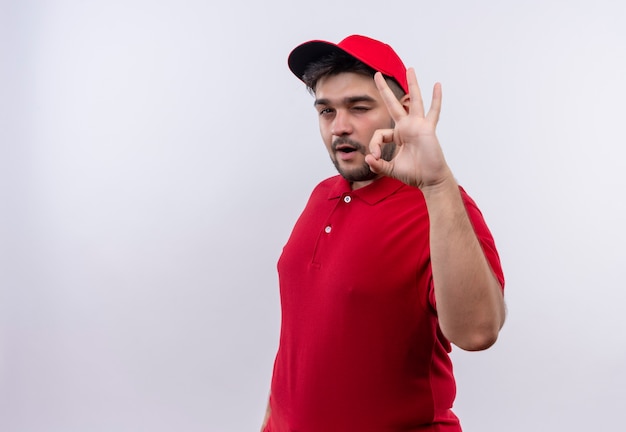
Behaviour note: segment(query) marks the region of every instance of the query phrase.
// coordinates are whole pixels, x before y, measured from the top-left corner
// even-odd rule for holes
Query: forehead
[[[317,100],[340,100],[355,96],[368,96],[376,100],[380,100],[380,95],[372,76],[370,77],[350,72],[340,73],[341,74],[327,76],[322,78],[317,82],[315,90],[315,96]]]

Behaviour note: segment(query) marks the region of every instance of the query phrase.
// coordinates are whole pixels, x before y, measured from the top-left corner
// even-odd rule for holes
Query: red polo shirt
[[[321,183],[315,188],[305,209],[297,222],[278,262],[282,315],[280,343],[275,363],[270,395],[271,413],[266,430],[273,432],[461,431],[458,420],[451,410],[455,396],[455,384],[449,354],[451,347],[440,331],[434,306],[429,249],[429,227],[427,209],[421,191],[386,176],[365,187],[352,191],[348,182],[337,175]],[[497,277],[503,284],[503,274],[492,237],[475,203],[461,190],[464,201],[478,238]]]

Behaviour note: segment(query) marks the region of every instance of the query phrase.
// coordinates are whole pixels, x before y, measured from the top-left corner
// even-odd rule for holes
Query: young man
[[[430,109],[426,114],[413,68],[408,70],[390,46],[364,36],[352,35],[338,43],[311,41],[294,48],[289,57],[289,68],[314,94],[322,139],[340,175],[325,180],[315,188],[286,245],[278,263],[282,313],[280,343],[274,367],[268,411],[261,431],[272,432],[461,431],[458,420],[451,410],[455,395],[455,384],[449,355],[452,343],[465,350],[483,350],[494,344],[505,318],[503,290],[504,279],[494,241],[476,205],[454,179],[435,134],[442,100],[441,85],[435,85]]]

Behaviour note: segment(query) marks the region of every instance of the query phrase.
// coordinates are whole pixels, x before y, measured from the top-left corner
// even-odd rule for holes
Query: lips
[[[349,144],[340,144],[335,146],[334,150],[335,150],[336,159],[346,162],[354,160],[359,153],[359,147]]]
[[[336,145],[335,150],[336,152],[349,153],[357,151],[358,150],[354,147],[348,144],[342,144],[337,146]]]
[[[346,137],[339,137],[333,142],[332,147],[336,158],[343,161],[347,162],[352,161],[357,159],[357,155],[361,154],[365,154],[364,148],[359,142],[351,140]]]

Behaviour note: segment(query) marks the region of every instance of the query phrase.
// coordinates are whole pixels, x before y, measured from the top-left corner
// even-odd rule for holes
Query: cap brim
[[[313,62],[327,55],[335,52],[348,53],[333,43],[320,40],[313,40],[302,44],[293,49],[288,58],[288,65],[291,71],[301,80],[308,65]]]

